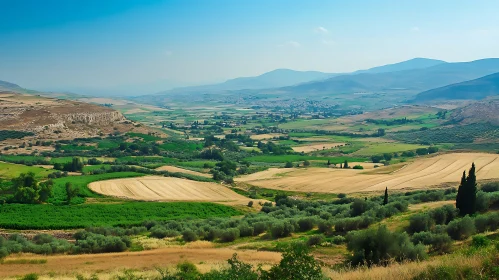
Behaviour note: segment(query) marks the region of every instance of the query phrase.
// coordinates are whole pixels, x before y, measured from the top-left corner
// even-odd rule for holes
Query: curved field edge
[[[96,198],[103,197],[101,194],[96,193],[92,191],[88,188],[88,184],[93,182],[111,179],[141,177],[145,174],[134,172],[116,172],[114,173],[107,173],[95,175],[90,175],[72,176],[55,179],[54,178],[53,195],[48,201],[50,203],[55,205],[59,205],[66,204],[66,190],[65,186],[68,182],[72,184],[73,187],[78,189],[78,197],[74,198],[71,203],[74,204],[80,204],[85,202],[85,198],[90,197]]]
[[[179,178],[152,176],[147,176],[139,178],[132,178],[108,180],[95,182],[91,183],[88,187],[95,192],[105,195],[120,198],[147,201],[188,201],[221,202],[219,203],[239,201],[246,205],[249,201],[249,199],[220,184],[207,182],[200,182]]]
[[[125,202],[123,203],[95,204],[67,205],[68,206],[57,206],[46,204],[35,205],[25,204],[8,204],[0,206],[0,228],[24,230],[27,229],[68,229],[83,228],[91,226],[134,226],[141,225],[144,221],[155,220],[198,219],[202,219],[214,217],[227,217],[239,215],[243,213],[229,206],[205,202],[170,202],[166,203],[156,202]]]

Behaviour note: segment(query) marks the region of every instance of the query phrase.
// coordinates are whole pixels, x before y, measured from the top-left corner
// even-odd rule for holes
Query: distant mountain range
[[[367,72],[351,75],[343,75],[334,77],[320,81],[315,81],[294,86],[281,88],[282,92],[299,93],[303,94],[319,92],[333,94],[363,92],[384,92],[393,91],[415,93],[432,89],[477,78],[494,73],[499,72],[499,59],[495,58],[489,58],[470,62],[450,63],[439,63],[431,67],[399,71],[378,73],[371,73]]]
[[[414,101],[419,102],[438,100],[452,100],[467,99],[480,100],[490,96],[494,96],[499,95],[499,73],[495,73],[480,78],[450,85],[426,91],[417,95]]]
[[[415,58],[410,60],[398,63],[375,67],[365,70],[360,70],[350,73],[327,73],[315,71],[299,71],[287,69],[278,69],[253,77],[242,77],[229,80],[223,83],[210,85],[178,88],[160,93],[159,94],[169,93],[192,92],[208,92],[221,91],[261,89],[281,88],[282,87],[297,85],[310,82],[320,82],[326,79],[334,77],[366,73],[372,74],[425,68],[446,63],[445,61],[423,58]],[[339,88],[349,88],[349,83],[352,88],[357,88],[355,82],[351,83],[348,82]]]
[[[246,89],[259,89],[281,87],[322,79],[334,76],[339,74],[324,73],[317,71],[299,71],[287,69],[278,69],[253,77],[244,77],[232,79],[219,84],[196,86],[177,88],[159,93],[176,92],[184,92],[207,91],[213,92],[214,91],[239,90]]]

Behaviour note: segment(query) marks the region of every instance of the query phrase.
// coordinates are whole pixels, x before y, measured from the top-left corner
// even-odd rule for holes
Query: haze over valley
[[[2,5],[0,57],[0,279],[170,279],[186,280],[241,279],[245,280],[402,279],[498,279],[499,249],[499,34],[497,22],[498,3],[491,1],[375,1],[176,1],[164,0],[71,2],[58,0],[40,2],[19,0]]]

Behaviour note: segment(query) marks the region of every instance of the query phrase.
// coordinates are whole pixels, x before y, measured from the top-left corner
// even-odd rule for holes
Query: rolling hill
[[[499,126],[499,100],[486,100],[474,102],[463,107],[458,108],[453,111],[451,115],[451,121],[455,123],[465,124],[484,123],[489,123],[493,125]]]
[[[421,102],[437,100],[456,100],[463,99],[480,100],[490,96],[499,95],[499,73],[494,73],[477,79],[454,84],[426,91],[417,95],[414,101],[417,102]]]
[[[13,83],[12,83],[0,80],[0,91],[18,91],[23,89],[18,85]]]

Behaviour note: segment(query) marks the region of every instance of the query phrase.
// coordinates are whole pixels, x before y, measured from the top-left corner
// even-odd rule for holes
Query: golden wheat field
[[[161,171],[166,171],[174,173],[177,172],[199,176],[209,178],[213,177],[212,176],[211,174],[203,173],[186,169],[177,167],[175,166],[164,166],[157,168],[154,170]]]
[[[178,178],[154,176],[148,176],[144,177],[120,179],[116,179],[96,182],[89,184],[89,188],[98,193],[110,196],[137,200],[156,201],[193,201],[220,202],[230,204],[247,204],[251,199],[245,197],[236,193],[228,188],[216,183],[200,182]]]
[[[273,169],[237,178],[238,182],[245,182],[256,186],[274,189],[279,189],[292,191],[311,192],[346,193],[377,191],[387,189],[419,189],[449,183],[459,183],[464,170],[468,170],[473,162],[476,164],[478,180],[499,179],[499,155],[495,154],[471,153],[453,153],[415,160],[414,162],[408,163],[386,174],[369,174],[370,171],[349,169],[319,168],[287,169]],[[392,168],[389,166],[381,168]]]
[[[302,152],[306,153],[318,151],[335,148],[336,147],[345,145],[345,143],[317,143],[319,144],[314,144],[291,147],[296,152]]]

